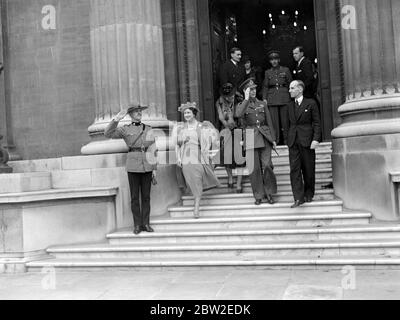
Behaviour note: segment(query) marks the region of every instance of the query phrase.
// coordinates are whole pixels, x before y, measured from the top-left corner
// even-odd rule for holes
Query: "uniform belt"
[[[129,152],[147,152],[149,148],[147,147],[142,147],[140,148],[131,148],[130,147]]]
[[[287,86],[285,85],[271,85],[269,86],[270,90],[272,88],[287,88]]]

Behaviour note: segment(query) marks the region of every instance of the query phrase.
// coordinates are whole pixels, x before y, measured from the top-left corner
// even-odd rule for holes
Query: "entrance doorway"
[[[323,66],[328,65],[328,70],[318,70],[319,63],[318,54],[325,62],[329,59],[326,49],[328,40],[326,36],[321,36],[320,30],[316,30],[316,11],[320,11],[317,4],[318,0],[209,0],[208,12],[209,36],[211,46],[210,67],[213,71],[213,82],[211,90],[214,94],[214,101],[219,97],[219,87],[218,74],[220,67],[229,58],[229,50],[234,47],[242,48],[243,55],[250,58],[257,73],[258,81],[264,81],[265,71],[270,67],[266,52],[278,49],[281,53],[281,65],[288,67],[294,71],[295,65],[292,55],[293,48],[299,45],[303,46],[307,57],[315,63],[317,75],[326,71],[326,75],[329,79],[329,63],[324,63]],[[321,100],[321,109],[324,140],[330,140],[330,133],[333,126],[332,103],[331,98]],[[330,93],[322,93],[323,97],[329,97]],[[327,83],[320,79],[318,83]],[[321,85],[317,92],[321,93]],[[216,116],[215,119],[208,119],[217,122]]]

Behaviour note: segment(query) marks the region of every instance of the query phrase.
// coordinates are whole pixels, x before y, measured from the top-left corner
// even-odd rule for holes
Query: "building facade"
[[[398,220],[397,183],[391,179],[400,169],[400,40],[397,35],[400,31],[400,2],[395,0],[305,0],[301,1],[177,0],[1,0],[2,52],[5,69],[0,81],[0,133],[13,158],[27,160],[69,156],[117,153],[126,151],[122,143],[108,141],[103,138],[103,130],[112,117],[125,105],[136,102],[152,106],[146,115],[146,121],[161,131],[167,131],[170,121],[179,120],[177,109],[180,104],[189,101],[198,101],[203,119],[215,121],[214,101],[217,97],[216,71],[220,62],[227,58],[227,47],[237,44],[254,56],[259,50],[253,44],[261,40],[253,35],[272,36],[271,25],[261,23],[250,25],[248,21],[263,21],[256,13],[263,11],[267,22],[270,13],[280,17],[275,27],[287,24],[286,35],[293,31],[284,16],[300,11],[294,17],[301,19],[303,12],[313,12],[301,22],[307,31],[312,31],[314,41],[310,42],[306,36],[299,39],[283,38],[308,47],[310,57],[318,59],[319,93],[323,123],[324,140],[333,142],[334,183],[337,195],[342,198],[349,209],[363,209],[372,211],[379,220]],[[290,56],[284,41],[273,44]],[[238,20],[229,26],[225,19],[230,17]],[[263,49],[267,49],[270,38],[266,38]],[[254,32],[244,34],[245,26]]]

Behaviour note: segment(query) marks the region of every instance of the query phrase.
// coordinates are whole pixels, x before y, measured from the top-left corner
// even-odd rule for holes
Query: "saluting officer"
[[[272,150],[276,148],[276,137],[267,103],[257,99],[257,86],[253,79],[248,79],[239,87],[244,93],[245,99],[242,103],[238,105],[236,112],[236,116],[243,119],[244,128],[246,129],[246,139],[245,143],[248,168],[250,172],[250,178],[253,191],[256,201],[255,205],[260,205],[264,199],[271,204],[275,204],[272,195],[277,194],[277,184],[276,177],[273,171],[272,154]],[[250,136],[254,135],[254,140],[250,141]],[[253,168],[249,167],[253,162]]]
[[[289,68],[280,66],[280,51],[270,51],[268,56],[272,67],[266,71],[264,84],[263,85],[263,99],[267,101],[276,135],[278,144],[287,144],[288,131],[289,127],[288,110],[291,100],[289,92],[289,87],[292,80],[292,76]],[[283,137],[283,142],[281,139],[281,133]]]
[[[126,167],[128,174],[131,196],[131,208],[134,220],[134,234],[137,235],[143,231],[148,232],[155,232],[150,225],[150,201],[151,185],[156,183],[156,175],[157,165],[155,160],[156,148],[154,132],[152,128],[142,123],[142,111],[148,109],[146,106],[130,105],[127,110],[122,110],[111,122],[105,130],[105,137],[112,139],[124,139],[129,149]],[[132,120],[132,124],[118,127],[120,121],[124,119],[129,114]],[[142,202],[140,205],[140,193]]]

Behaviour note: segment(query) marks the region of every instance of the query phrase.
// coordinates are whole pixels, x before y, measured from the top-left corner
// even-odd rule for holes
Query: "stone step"
[[[141,245],[150,245],[166,243],[175,244],[179,244],[194,243],[192,244],[225,243],[268,242],[279,241],[298,241],[353,240],[392,239],[400,239],[400,225],[372,225],[364,226],[354,225],[352,226],[316,227],[292,227],[284,229],[280,228],[264,229],[221,230],[211,230],[206,229],[198,230],[179,230],[168,232],[158,232],[157,228],[155,233],[143,233],[138,236],[133,235],[132,230],[124,230],[107,235],[110,245],[126,245],[130,244]]]
[[[333,175],[333,173],[332,169],[317,169],[316,172],[316,179],[319,180],[324,180],[332,179]],[[290,179],[290,172],[286,172],[274,170],[274,172],[278,181],[289,181]],[[217,176],[221,184],[228,184],[228,178],[226,173],[222,173],[221,175]],[[246,173],[243,178],[244,183],[245,182],[249,182],[250,181],[249,177]]]
[[[226,205],[238,203],[239,204],[253,204],[255,200],[252,193],[241,194],[231,193],[229,194],[222,194],[206,195],[202,198],[201,205]],[[327,190],[317,190],[314,200],[316,201],[331,200],[335,199],[334,191],[331,189]],[[274,198],[277,202],[289,202],[294,200],[292,192],[282,192],[277,194]],[[194,206],[194,196],[182,196],[182,202],[183,206]]]
[[[201,259],[184,259],[180,258],[159,260],[147,259],[136,260],[130,259],[52,259],[28,263],[27,268],[28,272],[42,272],[44,268],[54,268],[59,272],[101,272],[110,270],[123,271],[136,271],[163,270],[168,269],[177,270],[197,270],[205,268],[208,270],[217,269],[243,269],[247,270],[252,269],[285,269],[283,268],[313,270],[317,268],[341,269],[345,266],[353,266],[356,268],[379,269],[400,267],[400,256],[387,257],[378,255],[372,256],[363,256],[327,257],[321,258],[305,255],[303,256],[296,256],[276,258],[272,258],[264,257],[255,259],[238,257],[213,259],[205,257]]]
[[[218,194],[235,193],[235,190],[228,189],[227,181],[223,182],[225,183],[221,183],[221,185],[219,188],[215,189],[205,192],[205,194]],[[282,179],[278,179],[277,183],[278,187],[278,192],[287,192],[292,190],[290,180],[288,179],[284,180]],[[316,190],[322,190],[324,187],[333,183],[333,179],[331,178],[327,178],[329,179],[316,179],[316,184],[315,186]],[[252,190],[250,182],[249,183],[246,179],[243,184],[243,192],[246,193],[252,193]],[[234,187],[236,188],[236,184]]]
[[[263,204],[259,206],[252,204],[217,205],[201,206],[200,211],[202,217],[207,217],[230,216],[235,214],[242,215],[248,215],[253,216],[269,214],[283,214],[288,213],[292,214],[321,213],[335,213],[343,211],[343,202],[338,200],[333,200],[331,201],[315,201],[311,203],[305,204],[299,208],[293,209],[290,208],[293,203],[277,203],[273,205],[267,204]],[[170,215],[175,218],[184,217],[193,217],[194,206],[181,206],[179,207],[173,207],[169,208]]]
[[[170,244],[166,243],[154,245],[118,245],[100,244],[69,246],[49,248],[46,253],[59,259],[135,259],[139,261],[143,259],[152,259],[156,260],[181,258],[194,259],[212,258],[216,259],[223,258],[235,258],[239,257],[247,259],[277,258],[295,256],[303,256],[308,255],[315,258],[325,257],[366,256],[376,256],[380,255],[389,257],[393,255],[400,256],[400,239],[375,239],[371,240],[316,241],[314,242],[309,241],[283,242],[252,242],[208,244],[195,244],[191,243],[183,244]]]
[[[245,216],[240,215],[217,217],[204,218],[200,219],[186,218],[178,219],[174,218],[156,219],[151,223],[158,232],[163,232],[203,230],[229,230],[252,229],[284,228],[291,227],[314,227],[333,226],[356,225],[368,225],[372,217],[372,213],[352,212],[341,212],[339,213],[321,213],[293,214],[291,213],[275,215],[267,214],[256,216],[249,215]]]
[[[290,166],[289,161],[287,162],[274,161],[274,168],[276,171],[289,172],[290,172]],[[332,163],[331,159],[323,159],[321,160],[317,160],[316,165],[316,169],[332,169]],[[223,167],[216,167],[215,169],[217,176],[225,176],[226,174],[226,169]],[[233,173],[236,177],[238,171],[237,169],[233,169]],[[239,170],[243,171],[244,170],[247,176],[248,170],[245,168]]]

